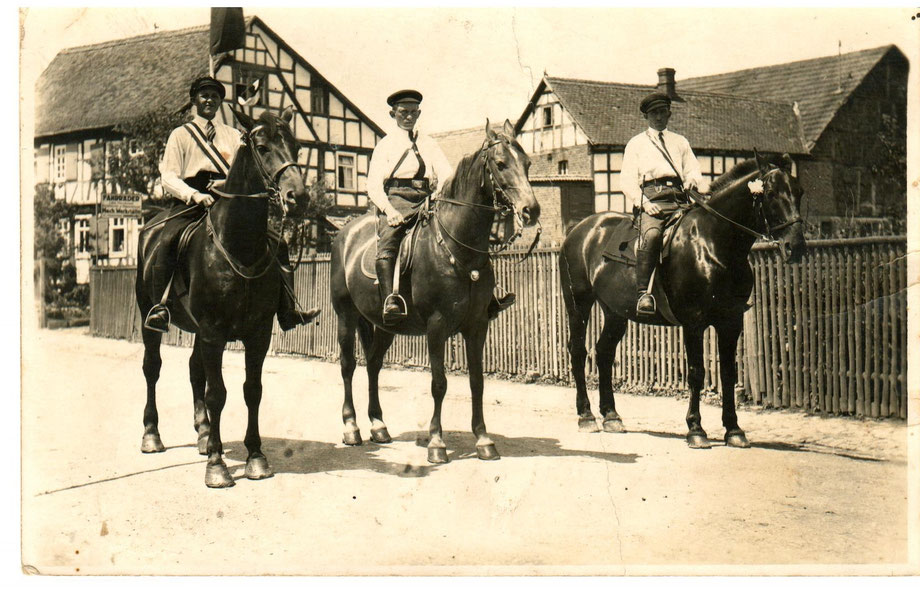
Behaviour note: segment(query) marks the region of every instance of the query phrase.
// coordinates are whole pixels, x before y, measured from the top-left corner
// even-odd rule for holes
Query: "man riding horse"
[[[169,330],[170,314],[166,305],[167,293],[176,268],[178,239],[187,227],[202,216],[216,199],[209,192],[212,186],[223,182],[239,148],[243,146],[240,131],[213,119],[225,97],[225,88],[217,79],[206,76],[194,80],[188,93],[196,112],[191,121],[173,130],[168,138],[163,158],[159,166],[163,187],[173,198],[161,237],[163,249],[157,253],[156,263],[153,267],[153,285],[160,302],[153,306],[145,319],[145,328],[165,333]],[[281,329],[287,331],[315,319],[320,310],[298,311],[294,289],[293,273],[290,267],[287,244],[282,239],[278,245],[277,258],[283,281],[277,316]]]
[[[636,252],[638,297],[636,309],[638,315],[655,315],[657,308],[649,286],[653,270],[658,262],[662,244],[663,227],[680,206],[687,202],[686,192],[692,190],[703,192],[709,187],[700,172],[700,166],[686,138],[666,128],[671,115],[671,98],[665,94],[656,92],[645,97],[640,104],[640,110],[650,126],[647,130],[631,139],[625,147],[621,173],[622,189],[628,201],[640,207],[640,245]]]
[[[405,302],[400,295],[393,293],[395,262],[402,239],[416,221],[428,198],[437,194],[452,173],[452,168],[438,145],[431,137],[419,132],[417,128],[423,94],[414,90],[408,89],[395,92],[386,99],[392,116],[398,129],[380,140],[373,152],[368,171],[368,195],[377,212],[377,239],[376,272],[380,292],[384,298],[382,318],[386,325],[396,324],[406,317]],[[489,316],[494,317],[514,302],[514,294],[508,293],[499,298],[493,297],[489,307]]]

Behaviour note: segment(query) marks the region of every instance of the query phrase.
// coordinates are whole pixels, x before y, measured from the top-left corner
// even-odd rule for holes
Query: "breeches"
[[[656,252],[660,251],[664,226],[667,221],[673,213],[673,211],[663,211],[658,215],[653,216],[645,212],[641,212],[640,223],[640,249],[653,251]]]
[[[399,250],[400,243],[408,230],[417,221],[425,196],[418,201],[406,198],[395,189],[390,191],[388,198],[390,202],[404,217],[404,222],[395,227],[388,224],[386,214],[378,209],[376,226],[377,240],[377,259],[386,259],[395,257]],[[417,193],[414,189],[410,191]]]

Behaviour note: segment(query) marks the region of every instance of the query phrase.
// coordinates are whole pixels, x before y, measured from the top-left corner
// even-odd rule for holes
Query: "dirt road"
[[[451,463],[432,467],[416,440],[427,427],[431,408],[428,373],[388,370],[381,374],[383,412],[395,443],[345,448],[341,443],[341,384],[337,364],[273,356],[266,361],[261,426],[265,450],[277,475],[261,482],[239,478],[234,488],[216,491],[204,486],[204,458],[196,453],[187,370],[188,349],[166,347],[159,389],[160,428],[167,452],[149,455],[140,454],[144,392],[141,345],[89,337],[84,330],[41,331],[25,341],[22,415],[24,564],[46,574],[207,574],[568,573],[619,574],[700,572],[695,566],[717,566],[708,572],[752,574],[774,563],[784,572],[904,572],[910,559],[916,568],[917,554],[908,552],[908,429],[903,423],[824,418],[744,409],[739,418],[755,447],[741,451],[716,443],[711,450],[689,450],[684,441],[686,403],[667,398],[618,395],[618,407],[630,434],[578,434],[573,389],[486,380],[486,421],[503,459],[494,463],[476,460],[470,425],[469,391],[465,377],[450,376],[443,420]],[[229,394],[222,427],[227,461],[234,477],[243,477],[245,410],[242,394],[242,354],[227,353],[224,368]],[[354,380],[362,430],[367,440],[365,376],[360,368]],[[722,439],[718,407],[703,405],[703,424],[713,439]]]

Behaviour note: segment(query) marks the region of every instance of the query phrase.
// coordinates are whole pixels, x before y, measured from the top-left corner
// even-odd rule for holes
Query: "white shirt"
[[[676,177],[675,171],[657,148],[660,144],[657,130],[650,128],[631,139],[625,147],[620,179],[621,187],[628,201],[637,206],[641,205],[641,184],[645,181],[665,177]],[[709,188],[701,174],[699,163],[693,152],[687,139],[666,129],[663,132],[665,147],[678,171],[685,187],[695,183],[699,191],[704,192]]]
[[[168,138],[163,157],[159,165],[162,185],[169,194],[187,203],[192,203],[192,197],[197,191],[182,180],[194,176],[200,171],[219,172],[210,159],[206,156],[184,125],[173,130]],[[228,164],[232,164],[238,150],[242,144],[241,132],[235,128],[214,120],[215,138],[213,143]],[[196,114],[192,120],[206,134],[207,120]]]
[[[397,178],[412,178],[418,170],[419,164],[414,152],[412,151],[408,131],[398,129],[386,135],[376,146],[370,160],[367,183],[369,200],[383,212],[389,203],[384,187],[385,180],[391,177],[391,173],[404,152],[410,150],[392,177]],[[435,140],[421,132],[416,142],[419,152],[426,166],[424,177],[437,181],[433,194],[437,194],[454,171]]]

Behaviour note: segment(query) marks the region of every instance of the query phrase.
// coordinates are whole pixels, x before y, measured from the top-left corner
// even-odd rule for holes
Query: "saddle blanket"
[[[397,260],[400,271],[400,276],[406,274],[411,265],[411,261],[416,240],[419,229],[419,224],[417,223],[408,230],[405,236],[401,241]],[[375,261],[377,252],[376,241],[376,236],[373,236],[358,250],[361,254],[361,270],[364,275],[371,279],[377,280]]]

